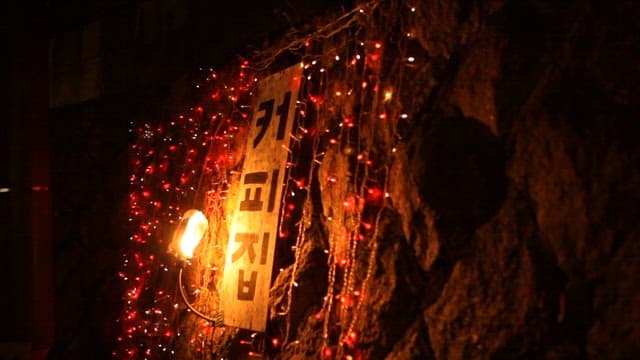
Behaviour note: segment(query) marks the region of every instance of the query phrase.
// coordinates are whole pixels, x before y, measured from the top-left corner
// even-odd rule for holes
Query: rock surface
[[[416,96],[411,100],[413,115],[410,131],[404,132],[391,165],[389,187],[391,204],[383,213],[376,242],[375,269],[367,297],[360,300],[357,347],[350,356],[363,359],[606,358],[619,360],[640,355],[640,313],[635,305],[640,299],[640,249],[636,217],[640,210],[640,151],[634,138],[633,123],[637,120],[640,72],[638,47],[639,26],[634,21],[640,9],[634,2],[577,2],[561,3],[531,0],[504,2],[429,1],[416,4],[413,51],[427,56],[425,62],[417,65],[405,89]],[[321,349],[321,328],[316,319],[295,317],[296,342],[273,355],[277,358],[300,358],[305,354],[335,355]],[[316,294],[299,293],[293,303],[299,313],[313,314],[321,309]],[[324,176],[329,166],[339,167],[343,153],[328,151],[319,171]],[[319,187],[325,212],[335,200],[337,190]],[[298,269],[300,283],[317,275]],[[366,123],[362,123],[360,133],[376,132]],[[368,257],[357,257],[364,268]]]

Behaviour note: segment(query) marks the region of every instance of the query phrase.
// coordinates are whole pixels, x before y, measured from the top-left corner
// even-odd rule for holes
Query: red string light
[[[374,144],[360,133],[369,129],[393,129],[395,122],[409,117],[399,107],[400,87],[381,74],[388,46],[381,39],[353,39],[347,47],[331,54],[313,54],[310,40],[302,42],[309,58],[304,65],[303,84],[308,90],[297,111],[301,124],[291,135],[294,143],[286,149],[295,158],[299,143],[310,140],[315,144],[311,165],[324,171],[318,172],[322,190],[335,196],[331,214],[327,214],[325,222],[331,238],[326,254],[329,258],[329,284],[322,308],[310,318],[323,325],[323,345],[318,349],[322,358],[361,358],[359,350],[358,316],[375,262],[377,229],[380,211],[391,200],[387,185],[389,158],[396,150],[393,144]],[[119,320],[122,328],[114,358],[159,357],[155,349],[166,348],[186,333],[181,329],[178,314],[185,309],[177,304],[175,286],[157,282],[157,277],[173,265],[173,259],[167,257],[163,238],[180,219],[182,208],[190,209],[198,196],[203,197],[208,213],[224,213],[219,204],[226,199],[233,167],[242,156],[234,153],[236,137],[244,137],[252,86],[256,83],[249,62],[243,61],[230,81],[222,80],[226,74],[207,71],[195,86],[203,96],[180,115],[163,123],[133,126],[137,141],[132,146],[129,206],[129,224],[132,230],[130,248],[123,256],[123,266],[118,276],[125,283],[124,308]],[[297,201],[314,179],[309,175],[291,178],[282,214],[285,221],[289,221],[306,206]],[[214,335],[216,329],[206,324],[188,337],[194,352],[207,351],[205,339]],[[289,333],[265,340],[278,350],[286,348]],[[346,159],[348,169],[334,169],[323,161],[329,157]],[[289,241],[298,232],[284,226],[279,229],[280,241]],[[405,65],[416,61],[415,57],[398,54],[398,61]],[[370,261],[364,263],[356,258],[363,248],[370,254]],[[219,175],[219,183],[212,187],[203,178],[209,179]],[[287,167],[292,170],[298,166],[298,159],[291,159]],[[291,288],[298,285],[292,269]],[[260,352],[252,348],[248,356],[260,356]],[[253,346],[254,340],[241,340],[241,344]],[[359,16],[368,16],[370,12],[360,8]],[[292,249],[298,252],[303,236]]]
[[[253,83],[246,80],[248,62],[243,62],[243,75],[228,79],[234,86],[211,80],[219,78],[217,74],[204,72],[207,86],[196,85],[208,101],[189,107],[189,111],[164,124],[146,123],[135,127],[136,142],[131,145],[131,166],[129,202],[129,224],[131,231],[129,248],[123,255],[123,265],[117,276],[124,282],[123,311],[118,320],[122,330],[113,353],[114,358],[131,359],[143,356],[150,359],[176,355],[172,345],[181,335],[179,313],[185,309],[178,305],[175,283],[171,281],[158,281],[158,276],[174,267],[176,259],[170,256],[164,240],[165,234],[172,232],[173,226],[179,219],[183,206],[191,207],[201,189],[202,183],[209,185],[214,178],[226,178],[226,172],[234,157],[232,144],[236,135],[241,129],[241,125],[230,120],[241,99],[249,100],[248,93]],[[212,337],[213,327],[205,326],[199,329],[196,338]],[[225,197],[221,182],[219,191],[207,192],[209,196],[216,197],[219,206]],[[226,110],[225,121],[204,114],[214,112],[224,114],[221,110]],[[193,351],[202,352],[202,342],[200,341]],[[203,148],[210,148],[210,152],[197,150]],[[209,162],[212,158],[225,160]],[[227,99],[231,99],[235,103],[229,104]],[[208,166],[202,166],[206,158]]]

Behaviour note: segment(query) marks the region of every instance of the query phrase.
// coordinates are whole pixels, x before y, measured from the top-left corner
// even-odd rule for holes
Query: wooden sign
[[[289,144],[301,80],[302,67],[298,64],[261,80],[258,86],[248,137],[237,205],[234,212],[227,250],[221,295],[224,324],[257,331],[265,331],[268,309],[269,294],[275,248],[278,235],[278,223]]]

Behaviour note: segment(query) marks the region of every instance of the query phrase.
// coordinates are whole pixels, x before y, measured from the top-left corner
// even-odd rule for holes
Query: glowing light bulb
[[[208,221],[205,215],[200,210],[191,209],[186,212],[174,236],[174,242],[171,247],[177,248],[183,256],[188,259],[192,257],[194,250],[201,240],[208,228]]]

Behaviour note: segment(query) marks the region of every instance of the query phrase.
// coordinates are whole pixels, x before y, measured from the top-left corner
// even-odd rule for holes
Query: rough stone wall
[[[640,75],[638,45],[640,8],[634,3],[527,1],[439,1],[417,2],[414,50],[426,55],[406,89],[412,95],[413,122],[400,141],[391,168],[389,190],[392,204],[382,215],[371,289],[361,306],[358,345],[362,359],[579,358],[631,358],[640,354],[640,313],[635,305],[640,299],[639,281],[640,267],[637,217],[640,197],[639,150],[634,138]],[[282,359],[320,355],[320,325],[311,316],[319,307],[317,290],[305,297],[305,289],[314,290],[323,284],[322,241],[326,241],[326,233],[311,230],[298,273],[300,287],[294,299],[293,336],[299,341],[274,355]],[[339,162],[340,153],[327,152],[323,165]],[[276,296],[290,274],[285,270],[274,286]],[[319,187],[322,202],[329,197]]]

